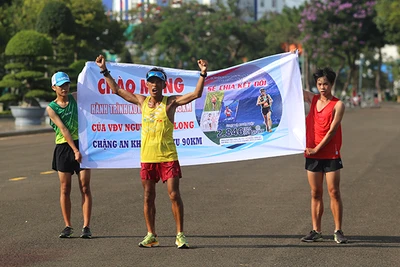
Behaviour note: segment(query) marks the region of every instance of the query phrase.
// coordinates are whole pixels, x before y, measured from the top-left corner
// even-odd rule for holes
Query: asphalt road
[[[333,240],[334,225],[329,206],[329,199],[325,188],[325,211],[323,219],[324,242],[302,243],[299,239],[311,230],[310,197],[302,155],[288,156],[230,163],[184,167],[181,189],[185,207],[185,232],[192,247],[188,250],[177,250],[174,245],[175,227],[165,185],[157,185],[157,212],[156,225],[161,247],[148,249],[138,248],[137,244],[146,233],[143,216],[142,191],[138,169],[92,170],[92,189],[94,202],[91,226],[94,238],[90,240],[83,240],[79,238],[59,239],[58,234],[64,227],[59,204],[59,184],[56,172],[50,172],[54,133],[48,133],[0,138],[0,266],[202,266],[400,266],[400,197],[399,193],[400,105],[391,104],[375,109],[369,108],[346,111],[343,123],[344,142],[342,152],[344,166],[341,183],[344,206],[343,230],[350,240],[348,244],[336,244]],[[73,226],[78,237],[82,223],[79,190],[75,178],[72,193],[72,210]]]

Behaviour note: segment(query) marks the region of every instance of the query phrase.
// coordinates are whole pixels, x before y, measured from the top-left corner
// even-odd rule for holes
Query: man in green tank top
[[[155,228],[155,200],[156,194],[155,185],[160,179],[167,184],[168,193],[172,204],[172,210],[176,224],[176,228],[177,234],[175,243],[178,248],[188,248],[189,246],[183,231],[183,204],[180,193],[179,186],[179,180],[182,176],[175,145],[173,139],[174,118],[177,107],[186,104],[202,96],[207,70],[208,64],[206,60],[198,59],[198,64],[200,71],[200,76],[194,91],[183,95],[163,96],[162,92],[166,86],[167,80],[167,76],[162,68],[154,68],[149,71],[146,76],[146,85],[149,91],[149,96],[134,94],[120,88],[114,80],[106,66],[105,58],[101,55],[96,58],[96,62],[105,78],[112,91],[127,101],[139,106],[142,111],[141,148],[141,177],[144,190],[144,214],[148,233],[140,244],[139,242],[139,247],[151,247],[159,245]]]
[[[83,223],[81,238],[91,238],[91,232],[89,227],[91,215],[92,201],[92,197],[90,187],[91,170],[87,169],[81,169],[80,164],[82,156],[79,150],[78,133],[78,112],[76,99],[77,93],[69,93],[70,87],[70,80],[68,75],[63,72],[57,72],[52,77],[52,88],[56,93],[57,98],[48,105],[47,110],[50,120],[50,124],[53,128],[55,132],[55,141],[56,145],[53,156],[52,169],[58,172],[60,183],[60,203],[65,225],[64,229],[59,236],[61,238],[68,238],[72,236],[73,230],[71,223],[71,201],[70,197],[71,189],[71,179],[73,174],[76,173],[79,179],[81,193],[82,197]]]

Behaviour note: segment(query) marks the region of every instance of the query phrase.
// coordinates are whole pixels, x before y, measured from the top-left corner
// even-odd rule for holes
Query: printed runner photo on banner
[[[283,53],[259,59],[226,69],[208,72],[202,97],[188,104],[177,108],[174,127],[174,138],[177,148],[181,165],[196,165],[263,158],[303,153],[305,146],[305,115],[300,73],[297,54]],[[94,62],[87,62],[78,79],[79,146],[82,152],[82,168],[140,168],[141,124],[141,111],[139,107],[114,95]],[[133,93],[148,95],[144,76],[154,66],[119,63],[107,63],[108,67],[119,87]],[[198,71],[164,68],[169,78],[163,95],[179,95],[194,91],[199,75]]]

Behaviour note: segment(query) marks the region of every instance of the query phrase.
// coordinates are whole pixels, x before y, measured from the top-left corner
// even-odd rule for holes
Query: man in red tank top
[[[325,176],[330,198],[330,205],[334,220],[335,225],[334,238],[337,243],[347,243],[347,238],[343,235],[342,228],[342,222],[343,206],[340,191],[340,169],[343,167],[340,155],[340,150],[342,142],[341,121],[343,117],[345,109],[345,105],[337,98],[333,96],[331,90],[335,81],[336,74],[331,68],[324,68],[317,71],[313,75],[319,94],[314,94],[308,91],[303,91],[304,101],[310,104],[310,111],[306,119],[306,146],[305,153],[306,162],[305,167],[307,171],[308,180],[311,190],[311,211],[313,230],[307,235],[300,240],[304,242],[322,241],[321,224],[322,215],[324,210],[323,199],[323,180]]]

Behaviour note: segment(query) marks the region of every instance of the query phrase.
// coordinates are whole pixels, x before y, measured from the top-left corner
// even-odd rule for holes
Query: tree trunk
[[[352,92],[352,96],[356,96],[359,92],[360,89],[358,88],[359,78],[359,73],[355,64],[351,66],[352,78],[352,85],[353,83]]]
[[[343,86],[343,89],[342,90],[346,91],[347,93],[349,85],[351,80],[352,74],[352,69],[351,67],[347,74],[346,80]]]
[[[378,68],[376,72],[375,79],[375,86],[377,90],[379,99],[381,102],[382,96],[380,82],[381,78],[381,74],[382,58],[382,53],[381,48],[378,48],[378,56],[379,54],[378,63]]]
[[[343,68],[344,64],[344,62],[342,62],[340,66],[338,68],[336,72],[336,77],[338,77],[340,73]],[[336,84],[335,82],[332,88],[332,95],[335,95],[336,88]]]

